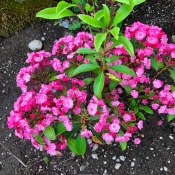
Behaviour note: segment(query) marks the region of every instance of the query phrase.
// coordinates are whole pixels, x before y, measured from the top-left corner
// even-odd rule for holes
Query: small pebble
[[[28,44],[28,46],[32,51],[39,50],[42,48],[42,42],[40,40],[36,40],[36,39],[32,41]]]
[[[134,167],[135,166],[135,162],[131,162],[131,167]]]
[[[169,135],[169,138],[173,140],[175,138],[171,135]]]
[[[92,140],[91,139],[87,139],[88,144],[90,145],[92,142]]]
[[[116,160],[116,156],[114,156],[113,155],[112,160]]]
[[[120,162],[120,159],[116,159],[117,162]]]
[[[84,171],[85,167],[86,166],[82,165],[80,167],[80,171]]]
[[[115,166],[115,169],[119,169],[121,166],[120,162],[119,164],[118,162]]]
[[[107,169],[105,169],[104,172],[104,174],[107,174]]]
[[[160,171],[163,171],[163,168],[161,166]]]
[[[42,37],[41,40],[44,41],[45,39],[45,37]]]
[[[163,167],[164,171],[166,171],[167,173],[168,169],[167,167]]]
[[[107,164],[107,161],[103,161],[104,164]]]
[[[61,24],[61,26],[65,27],[63,28],[68,28],[69,26],[69,20],[63,20]]]
[[[98,159],[98,155],[96,154],[92,154],[92,158],[95,159],[99,160]]]
[[[121,161],[125,161],[125,157],[122,155],[119,157]]]
[[[175,43],[175,35],[172,35],[172,42]]]
[[[155,149],[154,148],[150,148],[151,151]]]
[[[163,139],[163,137],[159,137],[159,139]]]
[[[94,144],[92,151],[96,151],[98,148],[99,147],[98,144]]]
[[[166,162],[170,163],[170,159],[169,161]]]

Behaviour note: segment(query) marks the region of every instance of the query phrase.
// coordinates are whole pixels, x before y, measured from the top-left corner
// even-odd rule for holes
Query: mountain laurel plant
[[[136,0],[129,0],[107,1],[107,4],[102,4],[101,9],[96,5],[98,2],[94,0],[94,7],[87,3],[82,7],[78,0],[72,4],[62,1],[58,3],[57,7],[48,8],[38,12],[37,16],[49,19],[56,19],[70,16],[75,14],[68,8],[77,7],[83,14],[76,14],[81,20],[90,26],[90,33],[84,32],[80,32],[74,37],[70,35],[62,38],[55,42],[52,49],[52,53],[43,50],[38,52],[32,52],[26,61],[30,65],[21,69],[17,76],[17,85],[23,92],[14,104],[14,108],[10,113],[7,123],[9,128],[15,128],[15,135],[22,139],[28,139],[36,149],[44,150],[51,155],[63,155],[60,151],[68,147],[71,151],[77,155],[84,155],[86,150],[86,139],[91,139],[94,143],[103,144],[111,144],[115,142],[119,143],[122,150],[126,149],[128,141],[132,141],[136,144],[140,144],[140,138],[145,136],[140,133],[147,115],[153,114],[156,110],[159,114],[168,116],[168,121],[175,119],[175,85],[166,83],[165,79],[160,79],[163,72],[167,72],[175,82],[175,44],[168,44],[167,36],[160,27],[147,25],[137,22],[127,27],[123,35],[120,31],[119,25],[129,14],[132,10],[134,6],[139,4],[144,1]],[[117,6],[117,2],[123,3],[121,6]]]

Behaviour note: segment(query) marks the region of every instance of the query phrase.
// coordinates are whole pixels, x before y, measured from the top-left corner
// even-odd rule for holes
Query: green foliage
[[[55,140],[56,138],[55,130],[54,130],[52,126],[49,126],[45,128],[44,132],[43,132],[46,137],[51,140]]]

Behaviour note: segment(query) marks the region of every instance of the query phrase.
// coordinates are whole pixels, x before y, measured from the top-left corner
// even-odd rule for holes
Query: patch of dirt
[[[87,175],[101,175],[105,174],[110,175],[173,175],[175,172],[175,136],[170,125],[165,120],[162,126],[158,126],[157,122],[165,117],[157,114],[148,116],[148,120],[145,124],[143,132],[144,137],[140,145],[133,145],[133,143],[129,143],[126,151],[122,152],[118,145],[108,146],[107,145],[101,146],[95,151],[89,148],[84,158],[78,157],[74,157],[69,151],[65,150],[62,157],[49,157],[49,164],[47,167],[42,160],[46,153],[35,150],[28,141],[21,140],[14,136],[13,131],[8,129],[6,125],[6,119],[10,111],[13,107],[13,104],[22,92],[16,86],[16,75],[20,69],[20,68],[24,66],[29,51],[28,44],[31,40],[45,38],[43,48],[50,52],[55,40],[63,36],[67,31],[57,26],[54,26],[53,22],[47,22],[34,25],[9,38],[0,38],[0,121],[0,175],[23,175],[27,174],[34,175]],[[159,0],[158,2],[155,0],[148,0],[147,3],[136,8],[130,17],[125,23],[130,24],[135,21],[140,21],[149,24],[157,25],[164,28],[170,38],[175,32],[175,0]],[[26,165],[28,165],[28,170],[6,149],[2,145],[2,144],[12,152]],[[118,165],[120,168],[116,169]]]

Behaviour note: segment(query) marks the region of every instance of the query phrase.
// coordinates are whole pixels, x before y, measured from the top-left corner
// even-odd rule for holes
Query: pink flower
[[[153,43],[153,45],[156,44],[157,44],[158,40],[157,38],[152,36],[148,36],[146,39],[146,41],[149,42],[147,43],[152,45]]]
[[[143,121],[141,119],[137,124],[138,128],[141,130],[143,127]]]
[[[161,121],[160,119],[157,123],[158,126],[161,126],[163,123],[162,119]]]
[[[138,145],[139,143],[140,145],[141,140],[139,138],[135,138],[134,140],[134,144]]]
[[[154,88],[158,89],[158,88],[162,87],[163,83],[161,80],[155,79],[153,82],[153,84]]]
[[[106,133],[102,134],[103,141],[104,139],[108,144],[112,142],[114,139],[111,134],[107,133]]]
[[[142,41],[146,35],[146,32],[143,30],[138,30],[135,34],[135,38],[140,41]]]
[[[131,119],[131,115],[127,114],[124,114],[123,118],[125,122],[129,122]]]
[[[97,104],[91,103],[90,102],[87,108],[89,114],[93,116],[96,114],[97,110]]]
[[[89,138],[93,136],[92,132],[87,129],[85,129],[85,130],[81,132],[81,137],[84,137]]]
[[[159,106],[159,104],[153,103],[151,106],[153,110],[157,110]]]
[[[158,113],[161,114],[165,113],[163,114],[167,113],[167,106],[163,105],[165,106],[160,106],[159,110],[158,108]]]
[[[171,55],[172,58],[175,58],[175,51],[172,51],[170,55]]]
[[[116,133],[118,133],[120,129],[120,125],[116,123],[111,123],[113,124],[110,124],[109,128],[111,132]]]
[[[53,156],[56,155],[56,145],[54,143],[50,143],[50,144],[44,147],[44,148],[47,152],[49,154]]]
[[[138,91],[134,90],[133,91],[132,89],[131,94],[133,98],[137,98],[138,96]]]
[[[71,109],[73,106],[73,100],[71,98],[67,97],[68,98],[65,98],[63,102],[63,106],[68,109]]]

